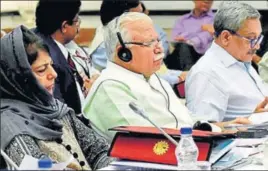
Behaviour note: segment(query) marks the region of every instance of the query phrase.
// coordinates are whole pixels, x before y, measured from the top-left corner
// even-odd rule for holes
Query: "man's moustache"
[[[257,50],[255,49],[253,49],[248,52],[249,55],[253,55],[256,54]]]
[[[156,57],[154,59],[154,61],[157,61],[164,58],[164,53],[160,53],[156,54]]]

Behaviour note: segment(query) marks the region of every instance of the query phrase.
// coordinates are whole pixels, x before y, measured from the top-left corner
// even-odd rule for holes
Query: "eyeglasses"
[[[131,44],[147,47],[153,47],[153,45],[156,45],[160,43],[162,41],[159,39],[155,39],[153,40],[152,40],[148,42],[124,42],[124,44]]]
[[[226,31],[228,31],[232,34],[238,36],[238,37],[246,40],[249,41],[250,45],[252,49],[258,44],[261,44],[262,41],[264,37],[265,36],[261,35],[257,38],[253,39],[251,39],[247,37],[243,36],[239,34],[234,31],[226,29],[228,30]]]

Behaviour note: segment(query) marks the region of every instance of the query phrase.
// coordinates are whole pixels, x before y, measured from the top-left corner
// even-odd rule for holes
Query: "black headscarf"
[[[45,140],[53,140],[62,137],[62,126],[58,120],[66,114],[73,111],[64,104],[53,98],[51,94],[42,86],[39,83],[33,74],[28,59],[24,45],[23,38],[26,31],[36,37],[36,35],[23,26],[19,26],[10,33],[1,38],[1,52],[0,67],[1,89],[1,106],[0,110],[1,114],[1,149],[5,149],[6,147],[15,136],[23,134],[29,135],[35,138]]]

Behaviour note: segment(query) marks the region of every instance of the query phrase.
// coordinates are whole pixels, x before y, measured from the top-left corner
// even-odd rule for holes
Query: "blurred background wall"
[[[193,7],[194,5],[192,1],[184,1],[180,0],[174,1],[145,1],[144,2],[146,6],[150,11],[150,15],[154,22],[163,28],[164,28],[168,35],[170,35],[170,31],[173,26],[175,21],[179,16],[189,12]],[[1,0],[1,29],[8,30],[22,24],[27,26],[31,28],[35,26],[35,18],[34,16],[35,12],[35,8],[38,1],[31,1],[33,0],[25,1],[7,1]],[[90,36],[89,40],[93,36],[95,28],[101,24],[100,20],[99,11],[101,3],[101,0],[97,1],[93,1],[82,1],[81,11],[80,16],[82,20],[81,27],[90,30]],[[251,1],[241,1],[250,4],[259,10],[264,18],[268,19],[268,1],[264,0],[257,1],[257,0]],[[216,11],[222,1],[214,0],[212,9]]]

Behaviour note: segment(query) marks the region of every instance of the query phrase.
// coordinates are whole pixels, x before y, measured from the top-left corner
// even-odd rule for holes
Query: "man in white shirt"
[[[100,76],[94,83],[83,107],[83,112],[87,118],[91,121],[92,127],[109,141],[111,141],[115,133],[107,130],[112,127],[129,125],[136,126],[152,126],[149,122],[134,112],[129,106],[130,101],[136,103],[139,107],[143,108],[147,116],[154,122],[161,127],[174,128],[179,128],[183,126],[193,126],[195,122],[190,116],[187,108],[181,104],[179,100],[168,83],[159,77],[154,73],[160,68],[164,54],[162,45],[158,40],[158,35],[154,28],[152,20],[145,14],[134,12],[128,12],[115,19],[108,24],[105,29],[105,45],[109,59],[106,69],[103,70]]]
[[[268,90],[257,73],[251,65],[252,58],[256,51],[258,49],[263,37],[261,34],[262,30],[260,20],[260,15],[258,11],[251,6],[245,3],[235,2],[223,2],[218,10],[214,20],[215,40],[212,45],[204,55],[191,70],[186,80],[186,104],[189,110],[197,116],[218,122],[230,120],[239,117],[248,117],[251,113],[268,111],[266,107],[268,100]]]

